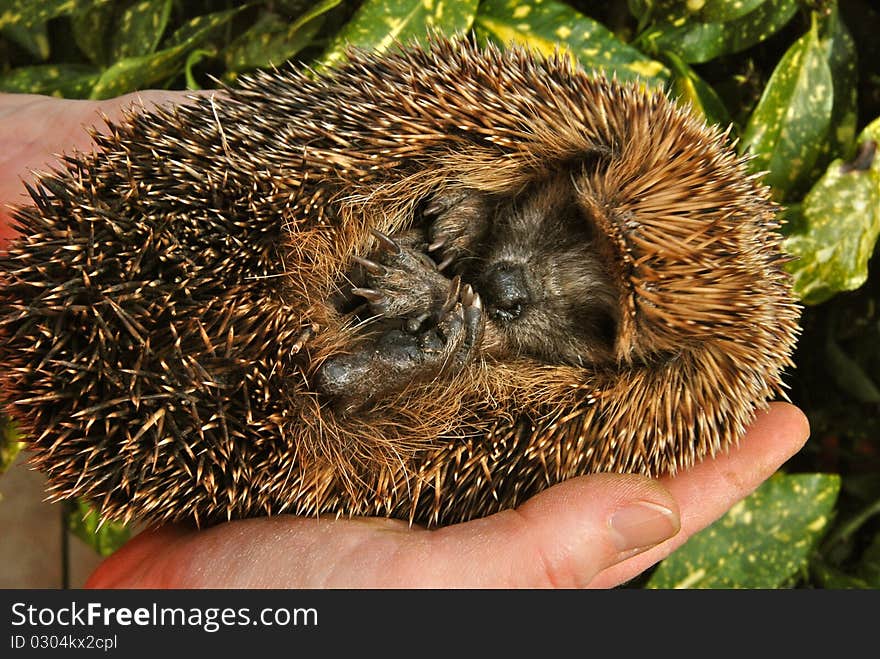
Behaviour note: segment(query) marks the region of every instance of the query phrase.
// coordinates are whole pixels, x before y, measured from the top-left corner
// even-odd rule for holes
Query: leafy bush
[[[208,1],[2,0],[0,15],[0,90],[99,99],[149,87],[193,88],[231,82],[242,73],[293,58],[320,69],[343,59],[346,44],[383,51],[397,41],[423,40],[429,28],[447,34],[472,31],[480,41],[517,42],[546,53],[560,48],[586,67],[667,90],[710,121],[730,126],[740,151],[753,153],[753,170],[762,173],[785,213],[788,250],[798,258],[790,264],[797,292],[806,306],[796,369],[790,378],[793,400],[808,413],[814,437],[787,468],[634,585],[650,586],[801,587],[880,587],[880,325],[877,273],[869,277],[869,262],[880,232],[880,163],[874,157],[880,136],[879,13],[868,0],[639,0],[613,2],[537,0],[464,0],[430,5],[420,0],[319,0],[255,0],[246,4]],[[80,509],[72,525],[104,553],[112,549],[117,528],[106,524],[96,533],[96,521]],[[19,445],[7,423],[0,441],[0,470]]]

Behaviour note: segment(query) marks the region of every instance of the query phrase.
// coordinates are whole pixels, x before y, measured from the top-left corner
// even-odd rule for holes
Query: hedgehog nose
[[[482,276],[480,280],[479,291],[486,301],[491,315],[498,319],[506,321],[512,320],[520,316],[523,310],[523,306],[529,303],[530,299],[526,282],[526,276],[523,266],[515,263],[505,261],[491,265]]]

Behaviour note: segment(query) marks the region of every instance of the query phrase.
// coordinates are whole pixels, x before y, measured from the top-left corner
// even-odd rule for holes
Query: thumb
[[[484,587],[582,587],[588,585],[598,573],[676,535],[680,528],[678,506],[672,496],[658,481],[636,475],[598,474],[565,481],[537,495],[516,509],[433,532],[432,559],[438,572],[459,572],[458,585]]]
[[[584,586],[603,570],[675,535],[679,529],[678,507],[661,483],[640,476],[603,474],[573,479],[548,489],[514,510],[435,530],[412,528],[396,519],[320,519],[283,516],[226,523],[201,532],[178,526],[144,533],[108,559],[90,578],[87,587],[467,587],[515,587]]]

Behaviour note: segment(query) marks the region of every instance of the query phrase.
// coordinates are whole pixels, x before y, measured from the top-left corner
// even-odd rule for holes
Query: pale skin
[[[772,403],[768,410],[760,411],[739,446],[669,478],[651,479],[642,476],[605,474],[575,478],[546,490],[517,508],[482,519],[429,531],[397,520],[277,517],[236,521],[201,530],[178,524],[143,532],[99,566],[86,585],[93,588],[290,587],[612,587],[632,579],[682,545],[690,536],[709,525],[763,482],[800,449],[810,434],[806,417],[797,407],[786,403]],[[47,168],[56,153],[90,149],[91,141],[83,127],[101,124],[100,113],[117,118],[122,107],[185,99],[185,93],[148,91],[100,102],[63,100],[33,95],[0,94],[0,248],[13,233],[8,205],[26,202],[22,181],[31,179],[30,170]]]

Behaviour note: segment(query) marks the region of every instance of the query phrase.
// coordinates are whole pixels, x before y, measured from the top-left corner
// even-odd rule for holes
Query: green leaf
[[[605,72],[609,77],[613,72],[621,80],[640,80],[661,84],[669,79],[670,73],[665,66],[620,40],[606,27],[566,5],[552,0],[533,0],[528,5],[514,0],[483,0],[476,18],[476,24],[481,37],[490,39],[503,46],[513,43],[521,44],[548,56],[559,49],[569,53],[586,68]]]
[[[46,61],[50,55],[50,46],[48,36],[46,23],[38,23],[31,25],[10,25],[2,30],[2,36],[16,43],[24,49],[35,58],[41,61]]]
[[[854,541],[860,529],[880,514],[880,499],[876,499],[847,519],[837,523],[833,530],[823,542],[817,559],[812,566],[812,570],[818,582],[825,588],[880,588],[880,533],[875,533],[866,549],[858,556],[862,543]],[[841,570],[836,563],[849,565],[848,572]],[[839,559],[832,562],[831,557],[836,555]],[[852,482],[851,477],[847,479],[847,486]]]
[[[15,424],[10,417],[4,415],[0,415],[0,475],[11,466],[24,444],[20,439],[20,434]]]
[[[0,474],[3,474],[13,463],[20,452],[24,447],[24,442],[20,441],[20,435],[16,426],[12,419],[4,414],[0,413]],[[2,493],[0,493],[0,502],[3,498]]]
[[[819,304],[839,292],[859,288],[867,278],[869,261],[880,232],[880,158],[872,157],[880,140],[880,117],[865,128],[857,140],[864,148],[871,162],[863,162],[856,166],[848,165],[839,159],[833,161],[823,176],[808,193],[800,206],[798,223],[785,240],[785,250],[798,258],[786,267],[793,274],[795,291],[806,304]]]
[[[840,476],[831,474],[806,474],[788,475],[778,472],[748,497],[734,506],[726,515],[708,528],[693,536],[679,549],[659,565],[647,584],[648,588],[777,588],[790,584],[795,576],[806,567],[810,554],[828,526],[840,488]]]
[[[637,42],[649,53],[665,51],[675,52],[685,61],[691,63],[707,62],[721,55],[739,52],[765,40],[786,25],[796,13],[798,6],[797,0],[767,0],[757,5],[753,10],[732,20],[699,20],[698,16],[685,17],[673,15],[660,20],[638,37]]]
[[[857,127],[857,97],[858,81],[857,58],[855,43],[836,8],[821,27],[821,42],[825,50],[833,84],[833,104],[828,139],[823,142],[818,159],[819,171],[814,171],[814,179],[832,158],[845,156],[851,152]]]
[[[249,8],[250,4],[244,4],[236,8],[198,16],[193,18],[176,29],[162,44],[164,49],[169,49],[176,46],[191,44],[201,41],[214,34],[215,30],[224,26],[236,15]]]
[[[740,18],[753,11],[768,0],[630,0],[629,7],[632,14],[637,18],[652,18],[659,22],[674,24],[682,24],[687,21],[714,22],[723,22]]]
[[[160,83],[182,72],[187,53],[197,48],[212,36],[214,32],[247,6],[198,17],[181,26],[167,41],[168,47],[150,55],[123,59],[104,71],[92,90],[90,98],[95,99],[109,98]]]
[[[843,589],[870,589],[878,587],[864,578],[846,573],[821,560],[816,560],[811,566],[811,571],[815,579],[822,588],[838,590]]]
[[[82,0],[42,0],[38,2],[31,0],[0,0],[0,30],[12,25],[29,26],[45,22],[52,18],[73,13],[82,4]],[[110,1],[108,0],[93,0],[93,5]]]
[[[184,72],[187,89],[193,90],[202,89],[195,77],[194,68],[200,61],[206,57],[212,57],[216,56],[216,50],[212,49],[196,49],[189,52],[184,64]]]
[[[294,32],[313,22],[317,18],[325,14],[340,4],[341,0],[321,0],[315,4],[305,12],[298,16],[297,20],[292,23],[289,29]]]
[[[669,63],[674,75],[671,90],[676,99],[684,103],[689,103],[696,114],[711,124],[717,124],[725,128],[733,123],[725,105],[711,86],[706,83],[682,60],[672,53],[667,53],[663,56]]]
[[[784,199],[792,193],[800,191],[809,177],[829,129],[833,105],[833,83],[824,48],[820,41],[817,23],[814,19],[811,29],[790,47],[775,68],[743,133],[740,149],[754,154],[751,166],[754,171],[767,170],[764,182],[772,186],[776,199]]]
[[[101,522],[99,515],[86,503],[81,500],[76,500],[72,505],[67,520],[69,530],[91,547],[102,556],[110,555],[123,545],[130,537],[130,530],[126,525],[113,522]]]
[[[182,45],[161,51],[147,56],[123,59],[104,71],[94,86],[88,98],[95,99],[105,99],[121,95],[135,90],[147,88],[167,79],[180,72],[186,52],[186,46]]]
[[[767,1],[765,0],[692,0],[684,5],[697,8],[696,13],[699,18],[706,22],[723,22],[735,20],[745,16]]]
[[[647,15],[652,11],[655,4],[656,4],[656,0],[627,0],[627,5],[630,12],[633,17],[640,19]]]
[[[397,42],[407,44],[413,41],[423,43],[430,29],[448,35],[469,30],[473,22],[479,0],[463,0],[451,3],[438,0],[366,0],[351,19],[333,39],[319,61],[319,67],[331,66],[344,60],[346,47],[353,46],[370,51],[385,52]]]
[[[76,10],[71,17],[71,27],[74,39],[78,47],[89,59],[92,63],[104,66],[110,64],[110,50],[112,43],[111,33],[115,15],[114,6],[109,3],[99,3],[89,6],[85,6]]]
[[[25,67],[20,67],[12,70],[0,77],[0,91],[22,93],[42,94],[68,98],[86,98],[101,74],[97,68],[87,65],[65,64],[49,64]]]
[[[130,57],[135,57],[147,55],[155,51],[161,39],[169,19],[172,4],[170,0],[142,0],[127,7],[119,18],[113,40],[112,57],[114,61]]]
[[[292,58],[310,43],[323,22],[323,14],[339,4],[342,0],[322,0],[292,23],[288,23],[273,13],[263,13],[251,27],[234,40],[224,52],[224,58],[228,69],[234,71],[243,71],[260,67],[277,66]]]
[[[875,534],[871,543],[863,553],[858,569],[859,576],[867,582],[871,588],[880,588],[880,533]]]
[[[826,369],[837,386],[857,401],[868,404],[880,403],[880,390],[867,373],[861,364],[845,353],[838,344],[833,335],[829,333],[826,340],[825,361]]]

